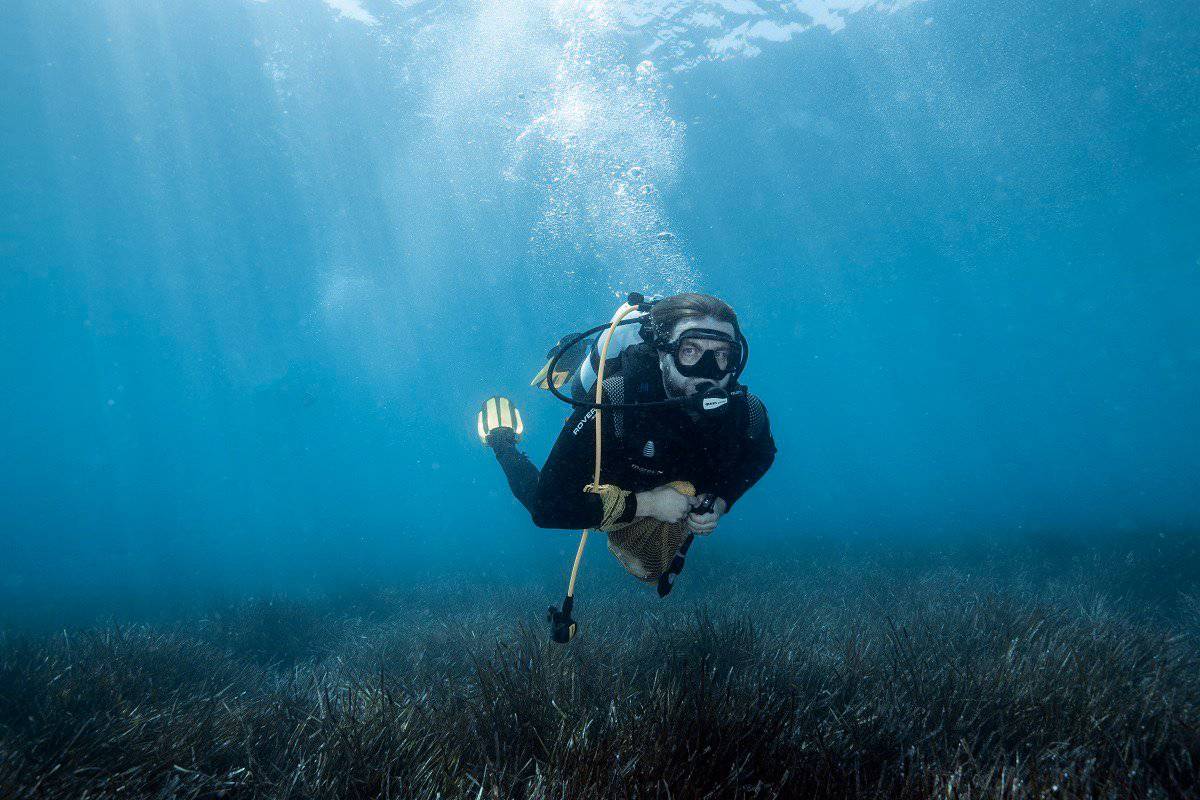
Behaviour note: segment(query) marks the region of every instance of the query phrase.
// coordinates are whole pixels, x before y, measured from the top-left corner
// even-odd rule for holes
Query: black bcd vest
[[[626,456],[634,465],[647,457],[645,450],[647,446],[687,452],[686,459],[680,451],[678,459],[694,463],[706,472],[719,472],[722,465],[737,464],[748,437],[749,416],[747,394],[732,396],[724,412],[716,415],[705,414],[697,422],[679,405],[640,409],[621,409],[613,412],[614,428]],[[667,399],[657,353],[649,344],[641,343],[625,348],[617,359],[609,361],[608,368],[616,366],[611,378],[605,378],[606,399],[616,402],[630,403],[649,402]],[[660,457],[669,455],[660,451]]]

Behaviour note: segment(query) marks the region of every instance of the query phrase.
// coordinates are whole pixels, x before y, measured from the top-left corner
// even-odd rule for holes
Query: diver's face
[[[691,396],[697,393],[699,385],[703,384],[707,388],[713,385],[727,390],[733,375],[729,373],[719,380],[713,380],[701,377],[686,377],[679,372],[670,353],[660,352],[659,357],[666,393],[671,397]],[[701,328],[722,332],[733,338],[736,334],[732,324],[718,320],[710,316],[680,321],[673,330],[670,341],[675,342],[689,329]],[[702,349],[718,351],[729,349],[729,344],[722,341],[699,339],[692,340],[692,345]]]

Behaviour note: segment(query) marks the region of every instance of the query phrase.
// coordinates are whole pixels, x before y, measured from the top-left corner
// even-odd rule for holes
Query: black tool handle
[[[699,496],[701,500],[700,504],[693,508],[691,513],[696,514],[705,514],[712,513],[715,508],[716,496],[710,493],[707,493]]]

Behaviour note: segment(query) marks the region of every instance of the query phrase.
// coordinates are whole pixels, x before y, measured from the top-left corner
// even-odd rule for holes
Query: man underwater
[[[604,364],[600,442],[603,452],[603,493],[584,486],[593,484],[593,460],[598,458],[593,403],[580,403],[565,424],[541,472],[517,446],[521,419],[505,398],[491,398],[480,415],[479,434],[493,450],[515,497],[525,506],[538,528],[600,529],[609,532],[609,548],[632,574],[644,581],[659,581],[661,596],[668,592],[693,534],[710,534],[737,500],[768,471],[777,453],[764,404],[738,384],[747,349],[732,307],[712,295],[684,293],[656,301],[639,320],[640,333]],[[499,403],[503,413],[487,413],[491,403]],[[581,355],[576,362],[585,372],[589,365]],[[559,381],[549,378],[556,389],[567,375],[559,373]],[[592,368],[599,359],[593,350]]]

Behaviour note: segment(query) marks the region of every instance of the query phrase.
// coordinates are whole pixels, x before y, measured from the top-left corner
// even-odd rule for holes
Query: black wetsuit
[[[692,483],[698,494],[712,493],[731,506],[771,467],[776,451],[764,405],[755,396],[733,397],[725,413],[694,420],[678,405],[640,409],[606,410],[602,413],[602,482],[633,492],[647,491],[678,479]],[[515,497],[529,510],[536,526],[546,528],[594,528],[602,522],[603,508],[600,496],[582,491],[593,479],[595,432],[594,411],[580,408],[568,418],[541,472],[516,446],[511,435],[492,438],[493,448]],[[645,402],[666,397],[655,353],[645,345],[627,347],[604,382],[604,398],[611,402]],[[636,499],[630,495],[622,522],[637,516]]]

